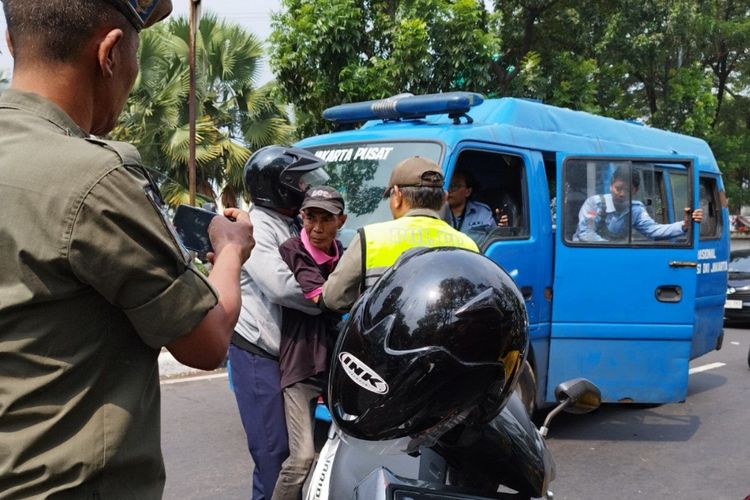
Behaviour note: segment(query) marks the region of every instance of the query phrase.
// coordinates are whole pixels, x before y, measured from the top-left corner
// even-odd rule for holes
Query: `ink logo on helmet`
[[[360,360],[348,352],[341,352],[338,357],[347,375],[358,385],[367,390],[377,394],[385,394],[389,392],[389,387],[382,377]]]

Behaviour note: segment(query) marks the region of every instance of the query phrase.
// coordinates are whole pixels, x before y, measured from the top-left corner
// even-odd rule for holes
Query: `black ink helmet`
[[[304,198],[305,191],[311,186],[324,184],[328,180],[328,176],[322,168],[326,162],[309,152],[303,149],[275,145],[262,148],[257,151],[249,158],[244,167],[243,175],[245,188],[253,204],[273,209],[290,209],[298,212]]]
[[[433,434],[438,437],[465,418],[489,420],[501,410],[512,390],[527,352],[528,340],[528,322],[522,296],[510,277],[497,264],[480,254],[457,248],[418,248],[405,253],[355,304],[335,347],[329,383],[329,404],[334,421],[348,435],[363,440],[384,440]]]

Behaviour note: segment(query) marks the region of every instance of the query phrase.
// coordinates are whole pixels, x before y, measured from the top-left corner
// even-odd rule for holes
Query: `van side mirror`
[[[593,383],[584,378],[576,378],[560,383],[555,390],[555,396],[559,403],[546,417],[544,423],[539,431],[542,437],[546,437],[551,420],[562,411],[575,414],[582,414],[590,412],[598,408],[601,403],[601,392]]]

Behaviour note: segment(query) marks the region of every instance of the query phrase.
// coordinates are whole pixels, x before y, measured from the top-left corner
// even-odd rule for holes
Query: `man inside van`
[[[610,183],[610,193],[591,196],[583,204],[579,212],[579,220],[576,232],[573,236],[573,241],[588,242],[616,241],[626,239],[629,229],[627,225],[628,216],[630,216],[630,225],[646,237],[653,240],[666,240],[686,235],[692,221],[701,223],[703,212],[701,208],[693,211],[688,207],[684,209],[684,220],[668,224],[659,224],[649,215],[644,204],[635,198],[640,186],[640,178],[636,175],[631,176],[628,167],[619,167],[612,175]]]
[[[499,213],[497,221],[489,206],[471,198],[475,183],[470,173],[462,169],[457,169],[449,185],[447,201],[440,213],[441,218],[457,230],[464,232],[483,228],[485,229],[497,226],[508,226],[509,221],[507,213]]]

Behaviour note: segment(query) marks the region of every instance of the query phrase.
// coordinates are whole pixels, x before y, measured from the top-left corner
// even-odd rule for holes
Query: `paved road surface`
[[[747,353],[750,346],[750,330],[728,329],[724,348],[691,363],[692,370],[710,368],[690,375],[689,394],[686,403],[657,406],[606,405],[593,414],[580,416],[562,415],[553,422],[548,441],[557,463],[558,478],[551,484],[557,500],[602,499],[645,499],[678,498],[682,500],[741,500],[750,494],[750,370],[747,364]],[[164,384],[162,388],[163,442],[167,472],[166,500],[250,498],[251,465],[236,407],[225,374],[213,379]]]

